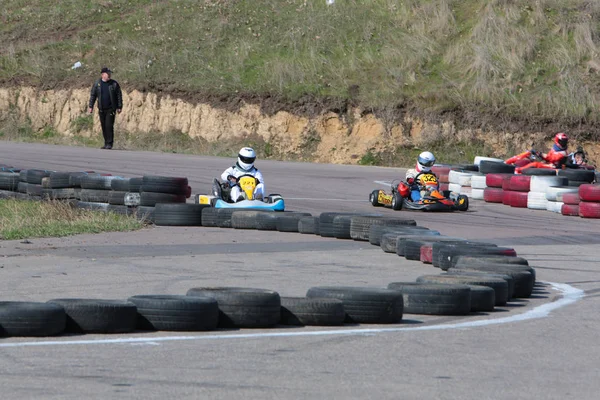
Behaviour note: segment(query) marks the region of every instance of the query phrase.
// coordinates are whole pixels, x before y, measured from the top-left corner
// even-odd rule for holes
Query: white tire
[[[502,159],[488,157],[476,156],[474,159],[474,164],[476,165],[480,165],[480,162],[483,161],[488,161],[499,162],[503,163],[505,161]]]
[[[562,209],[563,202],[552,201],[548,201],[547,205],[546,210],[551,212],[558,213],[560,214]]]
[[[472,195],[472,188],[469,186],[460,186],[459,193],[460,194],[467,195],[465,196],[471,197]]]
[[[546,189],[546,198],[550,201],[562,201],[562,197],[562,193],[577,193],[579,189],[578,187],[560,186],[551,186]],[[561,195],[560,199],[559,200],[558,196]]]
[[[484,196],[484,189],[481,189],[471,188],[471,194],[467,196],[471,198],[473,198],[472,199],[483,200]]]
[[[548,187],[555,186],[567,186],[569,180],[565,177],[559,176],[541,176],[535,175],[531,176],[530,187],[530,191],[535,192],[541,192],[545,193]]]
[[[473,175],[471,178],[471,187],[474,189],[484,189],[487,187],[486,180],[486,176],[484,175]]]
[[[531,209],[546,210],[548,201],[546,198],[546,192],[539,192],[529,191],[527,198],[527,208]]]
[[[451,192],[459,193],[460,195],[461,187],[459,184],[454,183],[449,183],[448,188]]]
[[[449,170],[449,183],[458,184],[462,186],[470,186],[470,182],[472,173],[466,173],[453,170]],[[468,183],[469,184],[465,184],[463,183]]]

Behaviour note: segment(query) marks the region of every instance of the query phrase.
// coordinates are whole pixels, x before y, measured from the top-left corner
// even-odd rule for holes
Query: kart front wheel
[[[397,211],[402,209],[403,202],[403,198],[398,194],[400,193],[394,193],[393,196],[391,206],[392,209]]]
[[[369,201],[372,205],[376,207],[380,206],[380,203],[379,205],[378,200],[379,190],[375,190],[371,192],[369,196]]]
[[[465,195],[459,195],[455,203],[456,206],[459,211],[467,211],[469,206],[469,198]]]

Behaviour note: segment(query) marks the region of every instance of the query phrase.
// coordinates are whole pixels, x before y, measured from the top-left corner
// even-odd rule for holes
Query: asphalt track
[[[204,333],[157,332],[128,335],[88,335],[51,338],[9,338],[0,340],[0,383],[4,398],[80,399],[133,398],[177,398],[346,399],[350,398],[407,399],[598,399],[597,361],[600,357],[597,335],[600,325],[597,315],[600,274],[598,250],[600,225],[597,221],[473,201],[467,213],[433,214],[375,209],[366,201],[369,191],[401,175],[405,171],[387,168],[258,161],[270,191],[284,195],[287,209],[317,213],[325,211],[364,211],[406,216],[443,234],[483,240],[513,247],[536,268],[539,284],[532,299],[512,302],[492,313],[459,317],[426,317],[406,314],[402,324],[345,326],[341,328],[283,328],[264,330],[226,330]],[[383,286],[392,281],[412,281],[421,274],[438,273],[433,267],[385,253],[367,243],[291,233],[248,231],[213,228],[177,228],[155,227],[132,233],[85,235],[68,238],[0,242],[0,290],[3,300],[45,301],[57,297],[125,298],[135,294],[181,294],[195,286],[242,286],[274,289],[284,296],[303,295],[309,287],[317,285]],[[224,158],[0,142],[0,162],[20,167],[62,170],[93,170],[128,176],[151,174],[188,177],[195,194],[209,191],[211,179],[232,163]]]

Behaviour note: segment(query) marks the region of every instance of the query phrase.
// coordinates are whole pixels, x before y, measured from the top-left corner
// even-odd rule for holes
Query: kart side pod
[[[402,182],[398,184],[398,191],[400,195],[402,198],[406,198],[409,197],[410,193],[410,189],[408,185],[407,185],[403,182]]]

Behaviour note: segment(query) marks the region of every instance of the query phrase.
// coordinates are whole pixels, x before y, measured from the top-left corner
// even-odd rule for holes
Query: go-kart
[[[229,182],[220,183],[215,177],[212,187],[212,196],[206,195],[197,195],[197,204],[209,204],[215,208],[238,208],[242,209],[246,208],[270,210],[275,211],[284,211],[285,205],[283,197],[278,194],[271,194],[261,199],[254,198],[254,191],[257,184],[256,179],[251,175],[242,175],[237,180],[237,184],[241,189],[242,195],[245,199],[235,202],[230,197],[231,187]]]
[[[419,184],[420,189],[427,188],[427,194],[420,200],[416,202],[411,199],[411,185],[402,181],[396,180],[391,183],[391,193],[387,193],[383,190],[379,189],[373,190],[369,196],[370,203],[374,206],[382,206],[391,208],[394,210],[400,210],[404,208],[410,210],[437,211],[468,211],[469,201],[467,195],[462,195],[449,191],[440,191],[436,177],[432,174],[422,174],[418,177],[420,182],[425,184]]]

